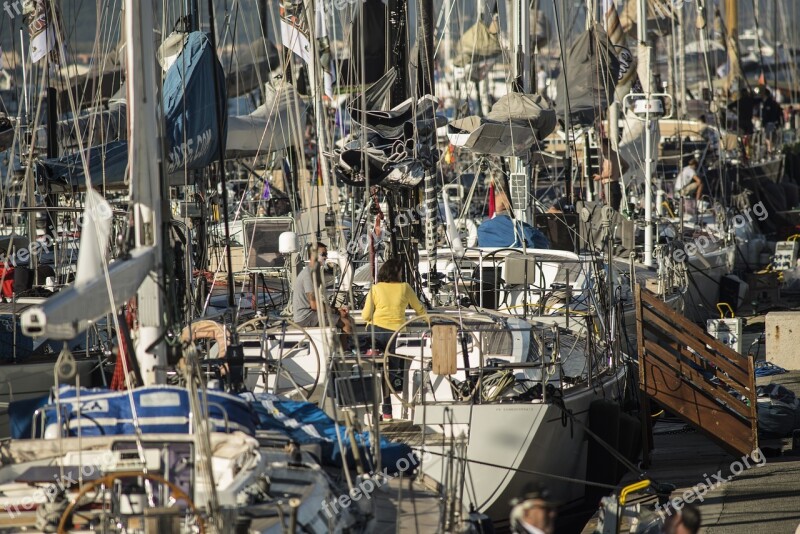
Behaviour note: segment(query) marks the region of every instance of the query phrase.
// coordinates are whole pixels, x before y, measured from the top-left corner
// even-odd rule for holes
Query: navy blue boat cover
[[[76,436],[80,425],[82,436],[119,435],[135,434],[133,412],[128,392],[103,389],[77,389],[71,386],[62,386],[59,390],[59,397],[62,408],[62,424],[68,427],[70,436]],[[142,434],[163,433],[188,433],[191,413],[188,392],[185,388],[173,386],[152,386],[133,389],[132,393],[137,418]],[[226,415],[228,431],[240,431],[251,435],[255,434],[255,421],[249,404],[239,397],[222,392],[208,391],[208,411],[211,431],[226,432]],[[47,427],[57,424],[56,406],[52,399],[45,409]]]
[[[278,431],[300,444],[319,444],[322,452],[321,464],[342,467],[342,447],[347,465],[354,466],[350,441],[346,432],[314,404],[302,401],[292,401],[275,395],[244,393],[238,396],[216,391],[208,391],[209,420],[212,431],[222,432],[229,431],[240,431],[252,436],[257,429]],[[62,424],[69,428],[69,436],[76,436],[80,425],[82,436],[119,435],[130,435],[134,433],[134,421],[128,392],[103,389],[77,389],[71,386],[62,386],[58,392],[62,409]],[[133,389],[132,393],[139,426],[143,434],[164,433],[189,433],[190,410],[188,392],[185,388],[172,386],[153,386]],[[389,441],[381,438],[381,457],[385,473],[392,475],[415,467],[419,463],[408,445]],[[34,410],[46,403],[34,398],[31,402],[15,403],[9,409],[11,419],[15,422],[13,439],[30,439],[30,424]],[[354,435],[362,456],[373,462],[368,431]],[[52,398],[44,408],[47,429],[57,424],[56,406]]]
[[[292,401],[272,394],[262,393],[254,395],[250,393],[244,395],[251,400],[251,404],[258,417],[258,429],[282,431],[300,444],[320,444],[322,451],[321,464],[342,467],[342,450],[339,445],[340,438],[346,461],[351,468],[355,465],[349,439],[343,427],[338,427],[333,420],[314,404],[301,401]],[[381,461],[386,474],[395,475],[401,470],[412,468],[419,463],[408,444],[387,441],[381,437]],[[374,466],[374,460],[371,453],[369,431],[354,435],[362,457],[368,459]]]
[[[225,76],[220,63],[213,52],[208,36],[202,32],[192,32],[187,35],[183,50],[168,70],[163,85],[164,138],[168,172],[173,173],[183,169],[194,170],[204,168],[217,159],[220,147],[227,135],[225,119],[227,115],[226,101]],[[91,147],[87,156],[87,161],[92,187],[122,188],[126,186],[125,181],[128,158],[127,141],[114,141],[102,145]],[[72,188],[81,188],[86,184],[80,154],[70,154],[58,158],[38,160],[37,165],[39,180],[59,183]],[[217,69],[218,90],[214,90],[214,73],[212,69]],[[218,114],[222,119],[222,141],[219,137]],[[219,115],[214,107],[219,107]]]

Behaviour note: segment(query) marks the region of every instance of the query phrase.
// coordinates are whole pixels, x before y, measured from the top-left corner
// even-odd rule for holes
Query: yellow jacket
[[[388,330],[398,330],[406,321],[405,311],[409,305],[421,316],[426,315],[426,310],[417,297],[410,285],[404,282],[380,282],[372,286],[367,296],[362,313],[362,320]]]

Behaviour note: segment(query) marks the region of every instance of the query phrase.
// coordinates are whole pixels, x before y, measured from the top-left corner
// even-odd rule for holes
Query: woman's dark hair
[[[379,270],[377,282],[402,282],[402,263],[396,258],[391,258],[384,263]]]

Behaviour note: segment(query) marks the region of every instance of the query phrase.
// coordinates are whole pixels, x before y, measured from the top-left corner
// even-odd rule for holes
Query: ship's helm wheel
[[[319,351],[313,339],[305,328],[292,321],[286,319],[278,320],[265,317],[255,317],[243,323],[237,327],[237,333],[242,334],[261,332],[262,341],[270,335],[274,335],[278,338],[282,337],[284,333],[283,323],[285,322],[286,328],[301,332],[304,337],[296,343],[291,348],[277,349],[277,353],[272,354],[272,367],[277,371],[276,382],[282,377],[293,385],[295,391],[307,401],[313,396],[319,384],[321,373],[321,361]],[[283,360],[289,360],[300,352],[306,341],[316,361],[316,371],[313,375],[313,383],[305,386],[299,386],[283,365]]]
[[[402,398],[402,392],[398,393],[393,386],[389,371],[389,358],[393,357],[410,362],[415,361],[420,362],[420,368],[425,370],[431,361],[431,356],[422,355],[414,356],[392,353],[387,350],[383,353],[382,363],[384,370],[383,374],[385,382],[391,395],[400,401],[403,407],[408,408],[413,406]],[[428,333],[432,332],[432,328],[431,320],[435,320],[439,324],[443,322],[451,323],[461,327],[461,321],[459,318],[444,314],[430,314],[423,317],[415,317],[405,322],[390,338],[387,347],[394,346],[398,333],[403,330],[408,326],[420,322],[425,321],[429,326]],[[480,347],[479,341],[474,332],[469,332],[473,343]],[[475,392],[480,390],[480,379],[475,387],[470,396],[475,394]],[[404,364],[403,369],[405,370],[407,366]]]
[[[79,492],[75,499],[71,501],[62,514],[58,526],[57,534],[66,534],[69,521],[80,501],[86,494],[99,486],[109,487],[116,480],[136,478],[143,478],[169,487],[169,495],[174,502],[181,500],[185,502],[197,520],[197,526],[200,534],[205,534],[205,522],[202,516],[192,500],[183,490],[175,484],[156,474],[136,471],[113,473],[96,480],[86,483]]]

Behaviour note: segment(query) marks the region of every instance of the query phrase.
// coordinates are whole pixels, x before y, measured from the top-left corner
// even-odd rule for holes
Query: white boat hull
[[[579,502],[584,497],[587,463],[588,443],[584,425],[588,422],[589,408],[592,402],[602,399],[612,399],[619,390],[618,385],[624,378],[624,370],[620,369],[616,374],[604,376],[602,388],[584,388],[564,394],[564,407],[574,414],[575,422],[564,425],[562,418],[563,410],[554,404],[538,402],[532,403],[459,405],[435,405],[426,407],[427,421],[444,420],[444,409],[449,408],[447,419],[453,418],[453,422],[468,425],[466,453],[466,466],[457,461],[451,467],[463,469],[464,479],[462,491],[465,505],[474,504],[480,512],[487,514],[495,522],[506,522],[511,508],[510,501],[521,495],[529,484],[537,482],[548,488],[556,500],[566,504]],[[424,448],[432,453],[424,457],[423,470],[425,474],[446,487],[449,474],[448,448],[429,443]],[[437,425],[438,430],[449,436],[448,425]],[[455,456],[461,455],[456,448]]]

